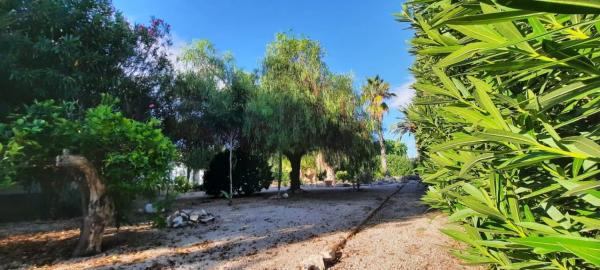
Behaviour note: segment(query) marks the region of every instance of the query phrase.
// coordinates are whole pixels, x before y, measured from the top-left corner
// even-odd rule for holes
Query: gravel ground
[[[428,207],[421,203],[419,199],[423,191],[421,186],[415,182],[410,182],[399,192],[392,196],[388,202],[373,217],[362,230],[348,240],[345,246],[341,251],[342,255],[339,262],[331,268],[340,270],[359,269],[441,269],[449,270],[454,269],[480,269],[477,267],[461,265],[459,261],[448,253],[448,248],[460,248],[457,242],[444,235],[438,230],[446,224],[446,216],[438,212],[432,212],[426,213]]]
[[[209,200],[203,197],[185,197],[176,202],[179,209],[203,209],[216,215],[216,221],[210,224],[184,228],[159,230],[151,227],[149,223],[121,227],[117,235],[115,227],[108,229],[104,242],[104,252],[94,256],[79,258],[68,258],[78,238],[77,220],[28,223],[10,223],[0,224],[0,269],[249,269],[298,269],[306,259],[334,249],[341,242],[375,209],[391,194],[399,189],[397,184],[366,186],[360,193],[349,188],[310,188],[308,192],[292,196],[288,199],[273,200],[268,198],[275,193],[268,192],[255,197],[236,199],[233,207],[228,206],[224,200]],[[336,269],[463,269],[456,260],[448,255],[444,246],[457,246],[437,230],[445,221],[443,216],[431,213],[423,214],[427,208],[419,203],[420,190],[413,184],[409,184],[399,193],[391,198],[371,220],[367,228],[348,240]]]
[[[208,200],[204,198],[192,198],[179,200],[177,204],[179,209],[203,209],[216,215],[216,221],[210,224],[184,228],[158,230],[145,223],[121,228],[118,235],[113,227],[107,231],[104,243],[105,252],[91,257],[70,259],[69,255],[78,238],[77,220],[29,223],[6,223],[0,225],[0,269],[12,268],[73,269],[265,269],[295,269],[305,257],[327,250],[344,238],[352,228],[362,221],[367,213],[376,207],[392,192],[397,189],[397,184],[367,187],[358,192],[348,188],[311,188],[308,192],[294,195],[287,199],[273,200],[268,198],[275,193],[264,193],[257,197],[236,199],[232,208],[223,200]]]

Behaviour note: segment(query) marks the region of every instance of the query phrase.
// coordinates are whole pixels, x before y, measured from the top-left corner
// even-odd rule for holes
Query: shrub
[[[391,176],[403,176],[407,175],[411,173],[413,169],[412,161],[406,156],[402,155],[396,155],[392,154],[394,155],[389,155],[387,156],[388,168],[389,171]]]
[[[335,175],[337,180],[348,181],[351,179],[350,174],[346,171],[341,170],[343,171],[337,171]]]
[[[600,108],[600,90],[597,45],[589,43],[598,40],[600,29],[598,15],[574,14],[588,12],[599,13],[598,4],[583,7],[584,1],[512,1],[502,0],[474,2],[465,0],[449,1],[442,0],[420,1],[414,0],[406,5],[401,19],[410,22],[415,32],[411,50],[418,55],[412,70],[416,78],[416,100],[407,110],[408,122],[403,126],[415,128],[421,163],[418,170],[430,187],[424,199],[428,204],[451,213],[450,220],[460,225],[446,228],[445,233],[469,245],[468,249],[454,254],[471,263],[488,264],[503,269],[589,269],[600,267],[598,252],[600,232],[600,197],[598,180],[600,151],[597,113]]]
[[[185,193],[193,189],[193,187],[192,185],[185,176],[176,176],[174,180],[174,190],[179,193]]]
[[[172,142],[157,128],[159,123],[154,119],[146,123],[125,118],[120,112],[115,110],[116,101],[106,95],[99,106],[86,110],[83,116],[76,115],[75,104],[50,101],[38,102],[26,107],[24,114],[12,116],[15,120],[11,123],[11,135],[7,145],[17,145],[18,153],[12,154],[10,162],[4,164],[14,164],[12,169],[15,180],[23,184],[39,181],[47,185],[55,181],[64,181],[65,174],[56,174],[57,166],[73,167],[76,173],[85,173],[88,184],[83,187],[88,207],[84,208],[85,216],[82,231],[93,230],[101,235],[103,230],[116,217],[118,223],[124,220],[136,197],[142,195],[154,195],[169,184],[168,177],[170,166],[177,157],[177,152]],[[100,251],[101,238],[90,238],[90,234],[81,234],[80,243],[74,254],[79,255]],[[64,178],[55,179],[56,175]],[[41,175],[45,178],[34,178]]]
[[[250,195],[264,188],[268,188],[272,181],[271,168],[268,163],[268,159],[260,155],[253,155],[243,151],[234,151],[233,158],[233,193],[239,195]],[[210,163],[209,167],[204,176],[204,189],[208,195],[220,195],[222,191],[229,192],[229,152],[225,151],[216,155]]]

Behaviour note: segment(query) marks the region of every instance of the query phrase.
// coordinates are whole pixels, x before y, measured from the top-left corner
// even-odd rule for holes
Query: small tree
[[[143,123],[126,118],[114,109],[114,103],[105,98],[102,105],[87,110],[84,116],[78,117],[74,113],[74,105],[69,103],[58,104],[53,101],[46,101],[26,107],[26,114],[14,116],[14,120],[11,124],[12,135],[8,142],[9,145],[20,145],[19,154],[14,156],[11,161],[16,172],[14,179],[19,181],[27,178],[19,173],[28,168],[38,168],[42,170],[51,170],[57,167],[69,167],[82,175],[77,181],[87,202],[83,208],[84,215],[79,242],[73,254],[77,256],[100,252],[104,229],[116,219],[122,219],[130,204],[137,195],[152,195],[166,185],[171,163],[176,157],[175,146],[157,128],[158,122],[154,120]]]
[[[185,151],[183,156],[192,156],[188,153],[207,153],[206,149],[213,149],[209,152],[219,152],[223,147],[229,151],[229,195],[233,194],[233,152],[247,140],[242,132],[244,124],[245,109],[248,98],[255,89],[255,81],[254,76],[236,68],[231,54],[227,53],[220,54],[209,41],[202,40],[189,45],[179,58],[184,69],[178,74],[175,85],[170,94],[171,104],[173,108],[173,114],[169,117],[174,127],[170,129],[180,143],[181,148]]]

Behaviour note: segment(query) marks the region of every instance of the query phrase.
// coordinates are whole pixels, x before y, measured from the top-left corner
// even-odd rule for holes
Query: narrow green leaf
[[[572,253],[590,263],[598,267],[600,267],[600,248],[588,248],[575,245],[565,245],[565,248]]]
[[[592,190],[590,189],[600,188],[600,181],[591,181],[587,182],[577,182],[577,186],[571,189],[563,194],[564,197],[569,196],[575,196],[587,193],[587,191]]]
[[[492,45],[488,43],[482,42],[475,43],[470,43],[461,47],[461,48],[453,52],[438,62],[436,66],[443,67],[452,65],[460,62],[471,57],[480,50],[492,47]]]
[[[494,154],[490,153],[486,153],[488,154],[483,154],[469,159],[468,161],[463,164],[459,173],[460,177],[464,176],[471,168],[483,161],[494,157]]]
[[[558,184],[553,184],[535,191],[529,194],[522,197],[522,199],[526,199],[530,198],[544,194],[551,192],[560,188],[562,186]]]
[[[520,10],[516,11],[509,11],[477,15],[465,16],[454,18],[443,22],[443,24],[456,25],[469,25],[490,24],[494,23],[525,19],[530,17],[540,15],[544,13],[540,12],[535,12],[529,11]]]
[[[518,222],[515,224],[521,227],[540,232],[541,233],[554,235],[559,234],[558,232],[553,229],[549,226],[542,224],[534,222]]]
[[[600,80],[596,80],[591,82],[584,82],[580,81],[573,83],[567,85],[551,91],[538,98],[538,102],[542,109],[542,110],[546,110],[558,104],[566,102],[578,96],[587,95],[592,92],[600,92]],[[529,104],[525,107],[528,109],[535,109],[536,104]]]
[[[505,6],[517,9],[533,11],[568,14],[600,14],[600,1],[596,0],[497,0],[498,3]]]
[[[600,145],[589,139],[582,136],[575,136],[564,138],[561,142],[569,147],[570,150],[575,152],[582,153],[594,158],[600,158]],[[572,146],[572,148],[570,147],[568,146]]]
[[[484,132],[474,132],[475,137],[483,139],[487,141],[494,142],[505,142],[517,144],[534,145],[540,145],[537,141],[527,136],[519,134],[501,130],[488,130]]]
[[[478,40],[488,43],[493,44],[497,44],[502,43],[507,41],[503,36],[498,33],[491,27],[483,25],[471,25],[467,26],[463,25],[449,25],[449,27],[464,34],[465,35]]]
[[[571,216],[572,219],[584,225],[589,229],[591,229],[600,230],[600,218],[591,218],[580,216]]]
[[[486,139],[479,138],[471,136],[465,136],[458,138],[438,145],[429,149],[433,152],[437,152],[446,150],[451,149],[456,149],[463,146],[475,144],[486,141]]]
[[[485,82],[476,78],[469,76],[468,78],[475,87],[475,91],[476,95],[475,96],[478,102],[495,120],[497,122],[506,130],[510,130],[506,121],[501,114],[500,111],[493,102],[487,92],[491,92],[491,86]]]

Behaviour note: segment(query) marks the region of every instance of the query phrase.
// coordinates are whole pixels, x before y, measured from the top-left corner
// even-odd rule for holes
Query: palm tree
[[[372,125],[374,130],[377,134],[381,150],[381,168],[385,175],[385,176],[389,176],[389,172],[387,166],[387,159],[385,145],[385,141],[383,135],[383,128],[382,123],[384,114],[388,112],[389,108],[385,101],[385,100],[396,95],[393,93],[389,92],[390,88],[388,83],[383,81],[379,76],[377,76],[367,79],[367,84],[362,87],[362,100],[371,119]]]
[[[415,134],[416,134],[417,128],[416,124],[409,119],[408,117],[408,113],[406,109],[400,111],[405,115],[401,118],[397,118],[400,120],[394,124],[391,128],[392,133],[393,133],[399,136],[399,139],[401,139],[403,135],[408,133]],[[419,157],[418,148],[417,142],[415,142],[417,151],[417,158]]]

